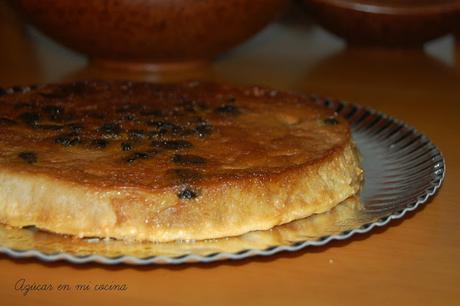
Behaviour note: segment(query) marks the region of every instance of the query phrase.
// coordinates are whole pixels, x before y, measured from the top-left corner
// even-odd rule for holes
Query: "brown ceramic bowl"
[[[39,0],[16,0],[15,4],[38,29],[62,44],[87,55],[92,59],[108,64],[125,66],[129,68],[160,67],[155,64],[163,64],[168,67],[192,65],[209,59],[239,44],[260,30],[283,10],[287,0],[209,0],[203,1],[193,0]]]
[[[332,32],[344,38],[351,44],[408,47],[420,46],[427,41],[441,36],[451,31],[455,19],[459,18],[460,0],[304,0],[309,10],[321,25]]]

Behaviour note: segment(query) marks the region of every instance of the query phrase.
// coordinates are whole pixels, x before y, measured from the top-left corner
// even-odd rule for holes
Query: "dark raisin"
[[[171,158],[172,162],[183,165],[196,165],[203,164],[207,163],[207,159],[204,158],[200,156],[194,155],[186,155],[176,154]]]
[[[83,129],[84,128],[82,124],[74,123],[70,123],[72,124],[68,124],[67,126],[72,132],[76,133],[80,133]]]
[[[133,146],[131,143],[121,143],[121,147],[123,151],[128,151],[132,150]]]
[[[147,159],[152,156],[153,152],[136,152],[130,155],[125,159],[127,161],[125,162],[131,163],[137,160],[142,159]]]
[[[189,142],[184,140],[165,140],[161,141],[152,141],[151,145],[157,148],[160,148],[169,150],[173,150],[189,148],[193,147],[192,143]]]
[[[161,128],[160,131],[163,134],[167,134],[175,136],[188,136],[194,134],[194,131],[190,129],[184,128],[180,126],[175,125],[171,128],[167,129],[165,128]]]
[[[208,108],[204,102],[195,100],[191,100],[187,98],[183,97],[181,97],[181,101],[178,103],[177,107],[188,113],[195,113],[200,111],[204,111]]]
[[[165,121],[150,120],[146,122],[149,126],[152,126],[161,129],[170,129],[176,127],[176,125],[172,123]]]
[[[81,143],[81,139],[79,135],[75,133],[70,133],[68,134],[62,134],[55,137],[55,143],[58,144],[65,146],[73,146]]]
[[[130,113],[123,115],[122,120],[127,121],[132,121],[136,119],[136,116],[133,114]]]
[[[58,115],[64,113],[64,109],[61,107],[53,105],[47,105],[42,108],[42,111],[48,114],[53,115]]]
[[[323,120],[325,124],[330,125],[335,125],[339,124],[339,121],[334,117],[329,117],[327,118],[326,118]]]
[[[0,117],[0,126],[3,125],[12,125],[16,124],[16,121],[12,120],[12,119]]]
[[[147,131],[145,135],[150,139],[156,139],[160,138],[160,136],[164,135],[164,131]]]
[[[27,112],[20,114],[19,117],[18,117],[20,121],[29,125],[36,125],[38,122],[40,118],[39,114],[32,112]]]
[[[48,118],[53,121],[64,121],[70,119],[69,116],[70,115],[64,114],[64,109],[61,107],[53,105],[49,105],[42,108],[42,111],[48,114]]]
[[[0,97],[7,94],[7,90],[3,88],[0,87]]]
[[[133,129],[128,131],[128,137],[132,139],[146,138],[146,134],[145,131],[137,129]]]
[[[63,127],[62,125],[46,124],[37,124],[33,126],[33,127],[37,129],[50,130],[59,130],[63,129]]]
[[[233,96],[228,96],[227,98],[227,102],[232,103],[234,103],[236,100],[237,99]]]
[[[190,135],[194,133],[192,130],[184,128],[173,123],[162,121],[158,121],[152,120],[146,123],[150,124],[148,125],[155,127],[159,133],[159,134],[164,135],[168,134],[176,136],[186,136]]]
[[[21,86],[12,86],[11,89],[14,93],[22,93],[26,91],[26,88]]]
[[[103,125],[97,130],[101,133],[110,136],[114,136],[119,135],[122,131],[122,129],[120,125],[115,123],[107,123]]]
[[[107,140],[103,139],[96,139],[91,142],[91,144],[92,146],[99,149],[102,149],[107,147],[109,143]]]
[[[192,129],[182,128],[178,130],[174,130],[170,133],[172,133],[172,135],[181,136],[187,136],[192,135],[196,132]]]
[[[29,152],[22,152],[18,154],[18,157],[29,164],[33,164],[37,162],[38,158],[37,159],[37,154],[33,152],[27,151]]]
[[[196,125],[195,130],[199,137],[204,137],[208,136],[213,133],[213,129],[212,125],[211,125],[205,121],[201,121]]]
[[[235,115],[240,113],[239,109],[233,104],[226,104],[219,106],[216,110],[217,113],[226,114],[230,114]]]
[[[186,187],[185,187],[177,193],[178,198],[185,200],[189,200],[194,199],[199,196],[199,193],[195,190],[188,186]]]

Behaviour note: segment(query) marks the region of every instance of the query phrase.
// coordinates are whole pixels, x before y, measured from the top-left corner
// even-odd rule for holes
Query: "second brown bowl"
[[[366,45],[374,45],[398,47],[418,47],[427,41],[443,35],[451,31],[453,23],[460,15],[460,1],[456,0],[304,0],[309,10],[321,25],[332,32],[344,38],[351,44]]]

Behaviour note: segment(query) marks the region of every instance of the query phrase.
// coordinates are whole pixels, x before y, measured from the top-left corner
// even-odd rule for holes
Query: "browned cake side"
[[[205,239],[236,235],[255,230],[261,230],[328,210],[358,191],[362,174],[347,122],[330,111],[314,105],[306,98],[257,87],[239,88],[194,82],[178,85],[161,85],[145,83],[99,81],[52,85],[1,95],[0,103],[0,222],[15,226],[35,225],[45,230],[81,236],[113,237],[123,239],[166,241],[181,239]]]

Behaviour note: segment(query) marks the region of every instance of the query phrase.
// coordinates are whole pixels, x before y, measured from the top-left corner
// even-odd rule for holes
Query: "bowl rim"
[[[306,4],[319,5],[325,5],[334,6],[343,9],[359,12],[380,15],[433,15],[443,13],[447,13],[455,11],[460,11],[460,0],[445,0],[441,3],[426,3],[415,6],[412,4],[404,4],[392,5],[389,3],[369,3],[368,0],[357,0],[353,1],[341,0],[304,0]]]

